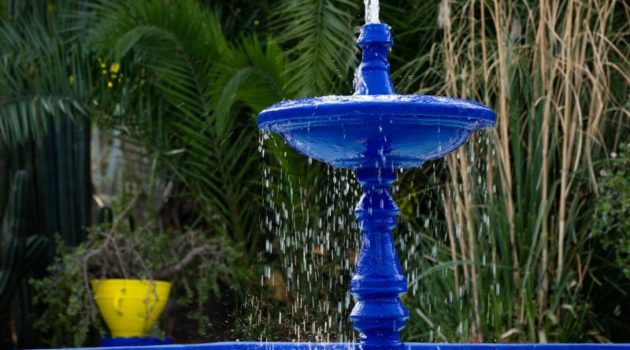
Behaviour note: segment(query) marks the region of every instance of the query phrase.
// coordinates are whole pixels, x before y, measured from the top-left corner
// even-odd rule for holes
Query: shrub
[[[630,278],[630,214],[630,167],[630,143],[621,147],[619,153],[613,153],[609,165],[600,171],[599,187],[600,197],[596,203],[593,217],[592,236],[598,238],[604,248],[614,256],[615,262],[627,278]]]

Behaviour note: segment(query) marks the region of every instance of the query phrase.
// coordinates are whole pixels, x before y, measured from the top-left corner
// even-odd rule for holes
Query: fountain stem
[[[356,173],[358,180],[363,187],[364,193],[355,210],[362,232],[362,242],[355,273],[351,282],[351,292],[357,300],[350,316],[354,326],[360,333],[361,348],[366,350],[387,349],[400,349],[403,345],[400,338],[400,331],[404,326],[408,313],[399,297],[406,292],[407,286],[406,278],[403,274],[396,252],[391,230],[395,227],[399,210],[390,194],[390,186],[396,177],[391,169],[371,168],[369,169],[358,169]]]

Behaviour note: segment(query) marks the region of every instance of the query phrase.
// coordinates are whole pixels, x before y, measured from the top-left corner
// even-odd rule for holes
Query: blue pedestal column
[[[366,350],[401,349],[403,345],[400,338],[400,330],[404,327],[408,314],[399,297],[407,291],[407,281],[402,271],[396,252],[391,230],[396,226],[397,217],[399,210],[390,194],[390,186],[395,177],[392,170],[378,169],[359,169],[356,173],[358,180],[362,186],[364,193],[355,211],[359,221],[362,232],[361,248],[357,263],[356,270],[351,282],[351,292],[357,300],[350,316],[354,326],[360,333],[361,347]]]

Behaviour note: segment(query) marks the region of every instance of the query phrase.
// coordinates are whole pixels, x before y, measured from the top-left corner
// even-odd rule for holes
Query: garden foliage
[[[0,38],[0,68],[0,146],[7,159],[17,159],[24,144],[48,151],[46,159],[75,151],[69,127],[62,143],[43,136],[72,121],[88,121],[138,147],[141,160],[151,163],[151,182],[124,178],[141,193],[161,192],[137,198],[140,207],[161,203],[129,226],[124,204],[117,207],[114,223],[92,226],[83,244],[63,243],[47,278],[36,280],[42,316],[38,324],[52,346],[93,344],[102,331],[85,280],[102,275],[153,277],[179,259],[184,251],[206,246],[210,248],[172,277],[181,306],[177,315],[165,313],[162,327],[169,335],[168,317],[196,318],[198,327],[184,340],[352,340],[356,336],[346,317],[353,303],[347,289],[359,238],[352,207],[360,194],[350,172],[333,170],[295,153],[274,135],[259,135],[254,116],[263,108],[280,100],[308,96],[352,93],[353,68],[359,60],[354,40],[363,21],[362,2],[352,0],[126,1],[36,0],[27,12],[20,1],[4,0]],[[474,138],[450,157],[400,174],[394,192],[402,213],[396,235],[403,267],[409,276],[409,293],[404,299],[411,313],[404,337],[409,341],[492,342],[607,341],[618,318],[607,316],[595,291],[611,286],[622,295],[630,291],[617,275],[606,275],[611,262],[600,256],[600,246],[613,251],[616,271],[628,264],[628,153],[620,144],[629,138],[628,4],[619,1],[477,0],[445,1],[381,0],[381,20],[393,26],[392,75],[398,93],[431,93],[479,100],[497,110],[497,128]],[[116,247],[130,252],[123,263],[111,259]],[[229,308],[218,320],[208,319],[209,311]],[[56,173],[61,182],[73,163],[68,161]],[[55,207],[47,201],[51,219]],[[49,181],[37,185],[49,189]]]
[[[604,166],[599,172],[599,192],[601,196],[595,205],[593,216],[593,224],[591,234],[599,239],[606,250],[613,252],[615,264],[621,268],[626,277],[630,279],[630,214],[630,167],[630,144],[620,146],[619,153],[614,152],[611,159],[607,162],[609,166]]]

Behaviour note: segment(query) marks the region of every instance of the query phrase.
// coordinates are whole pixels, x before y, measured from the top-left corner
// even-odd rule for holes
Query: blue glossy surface
[[[397,257],[392,235],[399,211],[390,194],[390,187],[395,178],[395,169],[419,166],[427,160],[444,156],[464,143],[473,131],[494,126],[495,114],[490,108],[476,102],[444,97],[407,95],[403,96],[396,95],[389,76],[388,52],[393,44],[389,26],[385,24],[368,24],[363,27],[358,42],[362,49],[362,60],[355,77],[356,90],[354,96],[331,96],[281,102],[262,111],[258,117],[258,124],[261,129],[280,134],[290,146],[308,156],[336,167],[356,169],[356,175],[364,193],[355,211],[362,231],[362,241],[356,268],[351,283],[351,292],[357,301],[349,317],[359,334],[361,350],[399,350],[412,345],[402,343],[400,334],[409,315],[399,297],[406,292],[407,282]],[[314,345],[316,349],[356,348],[353,344]]]
[[[483,128],[491,127],[494,123],[494,112],[481,104],[461,99],[431,96],[409,95],[356,95],[352,96],[330,96],[282,102],[265,109],[258,115],[258,124],[261,129],[280,134],[291,147],[312,158],[339,168],[367,168],[372,167],[405,168],[420,166],[424,161],[441,157],[465,143],[471,132]]]
[[[286,342],[221,342],[216,343],[181,345],[174,345],[131,347],[121,347],[116,350],[149,350],[153,349],[174,350],[360,350],[359,344],[353,343],[308,343]],[[443,344],[421,343],[405,343],[402,349],[409,350],[630,350],[630,344]]]

